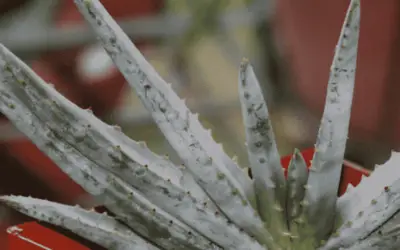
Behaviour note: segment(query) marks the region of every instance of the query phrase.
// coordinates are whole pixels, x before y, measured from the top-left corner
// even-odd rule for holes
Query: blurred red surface
[[[90,250],[90,248],[84,246],[66,237],[35,222],[29,222],[16,226],[10,227],[7,231],[9,236],[8,245],[6,249],[13,250],[48,250],[52,249],[63,250],[68,250],[72,249],[77,250]]]

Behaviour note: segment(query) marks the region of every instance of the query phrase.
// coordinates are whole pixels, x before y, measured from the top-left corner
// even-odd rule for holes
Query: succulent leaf
[[[392,227],[388,230],[381,230],[381,229],[372,235],[363,240],[359,241],[350,247],[344,249],[349,250],[362,250],[366,249],[371,250],[396,250],[400,248],[400,233],[398,221],[397,221],[396,225]],[[384,228],[387,226],[385,225],[382,227]]]
[[[144,105],[151,113],[153,118],[163,133],[195,178],[197,182],[229,219],[262,242],[266,241],[265,236],[268,232],[264,229],[264,225],[257,213],[250,204],[253,196],[253,191],[248,197],[251,181],[236,165],[226,164],[221,150],[202,126],[194,115],[190,113],[183,101],[174,93],[170,85],[165,82],[145,59],[121,29],[106,11],[98,0],[76,0],[75,2],[78,8],[99,37],[105,49],[128,82],[135,90]]]
[[[400,153],[396,152],[392,152],[391,158],[384,164],[376,168],[369,177],[364,178],[357,187],[350,192],[343,195],[337,202],[337,212],[344,224],[337,230],[338,234],[337,237],[331,237],[328,241],[324,249],[333,249],[338,246],[343,247],[348,247],[357,242],[365,238],[377,230],[389,220],[393,220],[400,207],[400,172],[397,170],[400,162]]]
[[[0,202],[4,203],[22,213],[45,222],[60,226],[73,232],[80,236],[108,249],[123,250],[133,249],[144,250],[155,250],[159,249],[144,239],[135,234],[128,228],[113,218],[105,214],[101,214],[93,211],[89,211],[76,206],[74,207],[43,200],[18,196],[1,196]]]
[[[327,90],[326,102],[321,122],[315,147],[315,152],[309,175],[305,199],[306,207],[305,206],[306,217],[311,227],[311,232],[315,237],[317,241],[326,239],[332,228],[335,216],[335,205],[343,161],[348,132],[355,78],[359,32],[360,14],[360,0],[351,0],[336,49],[331,69]],[[303,232],[310,233],[309,229]]]
[[[366,250],[364,249],[373,250],[396,250],[400,248],[400,244],[398,239],[400,235],[396,233],[396,235],[381,236],[377,236],[369,238],[366,239],[356,244],[349,248],[345,248],[345,250]]]
[[[287,209],[288,219],[291,225],[293,224],[293,220],[299,217],[301,213],[302,205],[301,207],[301,202],[304,198],[308,176],[308,171],[306,163],[300,151],[296,149],[295,150],[292,157],[288,167],[287,186],[288,186],[287,195]]]
[[[280,160],[280,156],[276,144],[267,106],[263,96],[261,88],[253,70],[247,59],[244,59],[240,65],[239,76],[239,92],[243,119],[245,125],[247,149],[251,170],[252,170],[255,187],[257,204],[261,216],[270,230],[280,232],[287,231],[285,204],[286,200],[286,182],[283,169]]]

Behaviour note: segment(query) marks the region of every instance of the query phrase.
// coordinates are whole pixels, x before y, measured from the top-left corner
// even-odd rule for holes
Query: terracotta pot
[[[8,250],[32,250],[47,249],[66,250],[70,249],[79,250],[91,250],[103,249],[95,246],[90,246],[90,248],[79,243],[75,240],[69,238],[64,235],[36,222],[30,222],[8,228]],[[356,186],[360,181],[362,175],[369,175],[369,171],[366,170],[349,162],[345,161],[340,185],[339,194],[341,195],[345,190],[346,186],[350,183]],[[308,165],[309,165],[315,150],[311,149],[302,152],[303,155]],[[291,156],[285,156],[281,161],[284,168],[287,169]]]

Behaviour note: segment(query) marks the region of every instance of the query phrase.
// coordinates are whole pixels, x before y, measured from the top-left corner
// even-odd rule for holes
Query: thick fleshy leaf
[[[377,236],[369,238],[357,243],[354,245],[348,248],[343,248],[343,250],[392,250],[396,250],[400,249],[400,240],[399,242],[400,234],[398,233],[397,233],[393,235],[381,236]]]
[[[303,200],[305,193],[308,176],[308,171],[306,163],[300,151],[296,149],[295,150],[288,167],[287,183],[288,189],[287,197],[287,201],[288,219],[291,224],[294,219],[299,217],[301,213],[301,201]]]
[[[150,150],[149,150],[144,142],[137,142],[128,137],[115,126],[113,128],[107,130],[113,139],[120,147],[127,155],[140,165],[145,166],[152,172],[178,187],[184,190],[192,196],[200,204],[205,204],[213,211],[218,211],[214,204],[207,195],[195,181],[191,175],[184,166],[178,167],[166,158],[155,154]],[[129,179],[129,176],[124,176],[123,170],[113,169],[121,175]],[[99,120],[92,116],[93,120]]]
[[[300,238],[300,230],[302,230],[302,225],[298,222],[304,221],[304,216],[302,213],[302,202],[304,198],[308,176],[308,169],[305,161],[300,151],[295,149],[288,167],[287,180],[287,199],[286,203],[287,207],[287,220],[290,231],[291,243],[292,247],[297,247],[300,249],[306,249],[310,248],[313,243],[312,240],[305,240]]]
[[[348,248],[344,248],[347,250],[362,250],[366,249],[371,250],[396,250],[400,249],[400,236],[399,217],[394,223],[388,222],[381,228],[367,238],[360,241]]]
[[[196,117],[190,113],[183,101],[179,99],[170,86],[166,84],[131,42],[121,29],[106,11],[98,0],[76,0],[75,2],[83,15],[98,35],[106,50],[128,82],[135,90],[144,105],[151,113],[153,118],[192,174],[197,182],[230,220],[263,243],[269,241],[270,239],[262,221],[250,204],[252,195],[247,196],[251,183],[250,179],[237,167],[225,162],[222,151],[203,128]]]
[[[336,49],[331,70],[328,84],[326,101],[317,140],[315,147],[315,153],[310,170],[304,205],[305,210],[307,214],[307,219],[311,226],[310,230],[315,236],[317,241],[325,239],[332,228],[335,215],[335,205],[340,178],[348,132],[355,77],[359,33],[360,11],[360,0],[351,0]],[[309,233],[309,230],[304,230],[305,233]]]
[[[355,187],[338,198],[337,205],[337,211],[338,215],[342,221],[347,221],[356,217],[359,212],[369,206],[372,200],[380,196],[385,190],[389,191],[390,187],[397,181],[400,180],[400,173],[398,170],[398,166],[400,163],[400,153],[392,151],[389,160],[382,165],[376,167],[369,177],[363,177],[360,183]]]
[[[267,104],[264,99],[261,88],[253,70],[247,59],[244,59],[240,66],[238,83],[242,114],[246,133],[247,149],[250,165],[253,175],[255,187],[257,204],[262,218],[271,232],[277,232],[277,235],[273,235],[276,240],[278,235],[284,235],[281,233],[287,231],[286,214],[285,208],[286,206],[286,183],[282,166],[280,160],[280,156],[276,145],[275,138],[270,120]]]
[[[155,246],[148,243],[149,242],[135,234],[128,228],[113,218],[105,214],[101,214],[94,211],[90,211],[77,207],[68,206],[44,200],[18,196],[1,196],[0,201],[20,212],[36,219],[42,221],[67,229],[84,238],[108,249],[123,250],[135,249],[140,250],[153,250],[160,249]]]
[[[383,165],[375,169],[370,176],[363,179],[358,186],[351,191],[345,194],[338,200],[337,207],[337,215],[343,223],[334,236],[330,238],[326,245],[323,249],[334,249],[338,247],[348,247],[357,242],[365,238],[377,230],[383,225],[389,221],[395,219],[395,215],[400,211],[400,172],[397,170],[400,163],[400,153],[393,152],[390,159]]]

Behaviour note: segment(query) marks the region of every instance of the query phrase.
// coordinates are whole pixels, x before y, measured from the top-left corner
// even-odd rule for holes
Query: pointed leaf
[[[292,246],[301,247],[306,248],[304,249],[310,248],[310,242],[306,241],[306,242],[299,238],[300,233],[299,231],[301,227],[298,222],[304,219],[301,215],[302,210],[302,206],[301,202],[303,201],[305,193],[308,176],[308,169],[305,161],[300,151],[296,149],[295,150],[288,167],[287,182],[287,218],[292,240],[291,241]]]
[[[261,215],[271,232],[276,232],[280,235],[283,231],[287,230],[287,225],[285,216],[286,198],[286,183],[284,175],[284,171],[281,165],[279,152],[278,152],[266,102],[263,97],[261,88],[253,70],[247,59],[244,59],[240,67],[239,76],[239,91],[242,113],[246,134],[247,149],[250,165],[252,170],[255,187],[257,203]]]
[[[299,216],[300,216],[301,208],[300,204],[304,197],[305,193],[308,176],[308,171],[306,163],[300,151],[296,149],[289,164],[288,168],[287,187],[288,185],[287,205],[288,215],[291,221]]]
[[[353,92],[354,86],[359,32],[360,10],[360,0],[351,0],[340,36],[333,61],[327,90],[327,94],[324,112],[322,118],[315,149],[315,153],[310,170],[308,181],[308,187],[305,200],[307,205],[306,209],[308,222],[312,225],[312,230],[316,237],[317,241],[325,239],[332,227],[335,215],[334,210],[340,178],[347,138]]]
[[[144,250],[154,250],[160,249],[148,243],[148,242],[132,232],[131,230],[113,218],[105,214],[101,214],[94,211],[88,211],[78,207],[73,207],[39,199],[17,196],[1,196],[0,201],[24,214],[57,226],[59,226],[71,231],[80,236],[108,249],[123,250],[133,249]]]

